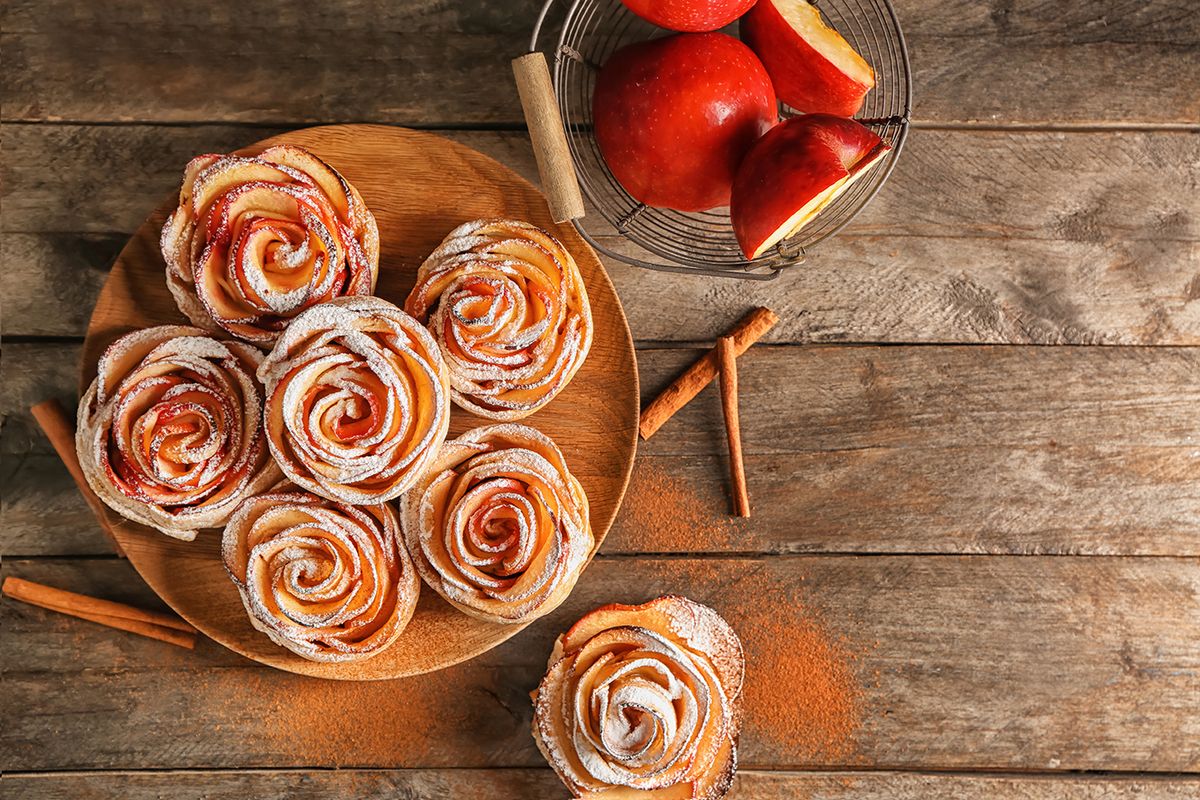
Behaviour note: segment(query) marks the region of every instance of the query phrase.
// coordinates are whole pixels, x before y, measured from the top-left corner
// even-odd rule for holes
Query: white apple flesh
[[[890,149],[873,131],[857,122],[833,115],[813,114],[788,119],[773,128],[752,147],[740,165],[734,181],[730,207],[731,220],[740,246],[748,259],[756,258],[781,241],[797,233],[883,158]]]
[[[826,113],[849,117],[860,111],[866,94],[875,84],[874,72],[871,67],[836,30],[825,23],[816,7],[803,0],[760,0],[740,21],[740,36],[759,57],[771,78],[779,99],[796,110],[805,113]]]

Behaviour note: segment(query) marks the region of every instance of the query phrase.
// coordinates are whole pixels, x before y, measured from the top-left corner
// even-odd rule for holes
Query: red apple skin
[[[757,54],[770,75],[779,99],[796,110],[805,113],[824,113],[852,118],[860,110],[866,94],[874,86],[862,83],[845,74],[797,33],[779,11],[772,0],[760,0],[739,22],[740,37]]]
[[[740,17],[754,5],[755,0],[622,0],[623,4],[636,15],[659,27],[682,32],[708,32],[724,27]]]
[[[839,116],[815,114],[786,119],[762,137],[746,155],[738,171],[732,192],[730,214],[736,237],[746,257],[751,259],[755,251],[795,214],[817,196],[841,179],[852,175],[867,165],[888,148],[876,133],[857,122]]]
[[[769,77],[751,50],[735,38],[719,33],[680,34],[631,45],[615,53],[599,72],[593,96],[594,134],[604,159],[621,185],[637,200],[648,205],[695,212],[728,204],[735,170],[751,144],[777,121],[777,107]]]

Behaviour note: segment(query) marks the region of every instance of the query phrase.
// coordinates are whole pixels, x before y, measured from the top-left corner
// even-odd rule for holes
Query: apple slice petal
[[[730,214],[736,237],[747,259],[756,258],[784,239],[794,235],[883,158],[891,148],[874,132],[857,122],[837,116],[814,114],[789,119],[778,125],[760,139],[749,152],[739,168],[732,191]]]

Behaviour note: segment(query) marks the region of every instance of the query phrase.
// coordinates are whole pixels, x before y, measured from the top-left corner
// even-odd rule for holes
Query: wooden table
[[[730,521],[719,399],[711,388],[642,447],[626,507],[598,558],[564,607],[493,653],[444,672],[389,684],[330,684],[264,669],[205,640],[192,653],[5,601],[0,604],[0,794],[7,798],[555,797],[562,793],[528,736],[529,700],[554,634],[593,605],[675,591],[712,604],[751,636],[774,617],[801,627],[837,654],[856,692],[852,736],[834,747],[803,724],[785,731],[766,714],[747,718],[736,797],[856,798],[1196,798],[1200,789],[1200,21],[1190,0],[1035,3],[1006,0],[895,0],[913,55],[916,125],[892,180],[855,224],[782,279],[764,285],[662,275],[608,262],[637,339],[644,394],[653,395],[750,305],[770,305],[784,320],[741,364],[743,431],[756,516],[745,524]],[[160,605],[126,563],[114,557],[26,409],[47,396],[74,402],[80,339],[108,263],[132,230],[176,184],[191,154],[232,149],[288,127],[349,120],[435,129],[535,176],[507,61],[524,47],[536,2],[293,2],[262,0],[177,4],[11,0],[3,6],[3,203],[0,286],[3,305],[2,572],[148,607]],[[779,690],[820,679],[766,654],[759,634],[751,656],[758,710]],[[683,510],[669,523],[648,511],[667,486]]]

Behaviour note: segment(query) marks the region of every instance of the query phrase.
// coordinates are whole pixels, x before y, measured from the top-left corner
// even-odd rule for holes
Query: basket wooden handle
[[[563,222],[584,216],[584,205],[577,178],[568,147],[565,131],[552,86],[548,66],[544,55],[538,51],[514,59],[512,65],[520,98],[530,135],[543,189],[555,222]]]

